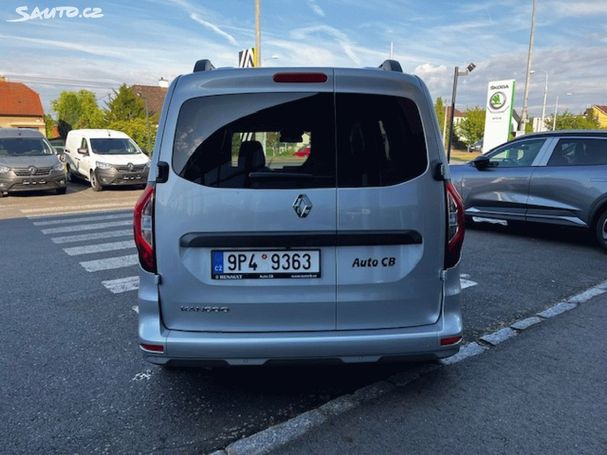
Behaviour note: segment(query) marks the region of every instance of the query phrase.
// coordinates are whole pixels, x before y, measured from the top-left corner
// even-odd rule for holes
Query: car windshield
[[[0,138],[0,156],[41,156],[54,154],[52,149],[43,138],[28,138],[20,137],[18,138]]]
[[[95,154],[104,155],[126,155],[139,154],[140,152],[138,148],[132,140],[125,138],[96,138],[94,139],[90,139],[92,149]]]

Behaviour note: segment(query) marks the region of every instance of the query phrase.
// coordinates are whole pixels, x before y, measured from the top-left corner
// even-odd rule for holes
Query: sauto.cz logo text
[[[28,6],[18,6],[15,11],[20,17],[15,19],[8,19],[7,22],[23,22],[33,20],[40,20],[61,19],[66,18],[70,19],[75,18],[98,19],[103,17],[102,9],[98,7],[88,7],[81,10],[77,7],[71,6],[60,6],[49,8],[40,8],[36,6],[30,11]]]

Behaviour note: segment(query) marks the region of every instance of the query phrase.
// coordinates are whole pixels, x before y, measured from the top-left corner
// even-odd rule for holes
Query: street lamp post
[[[541,118],[541,122],[539,131],[545,131],[546,127],[545,124],[546,102],[547,104],[548,82],[548,72],[544,70],[545,78],[544,92],[543,101]],[[535,74],[536,70],[531,70],[530,73],[531,75]]]
[[[449,115],[449,134],[447,140],[447,157],[449,162],[450,158],[451,144],[452,143],[453,127],[454,127],[453,122],[455,106],[458,77],[465,76],[472,72],[476,66],[474,63],[471,63],[467,66],[465,71],[459,71],[459,67],[456,66],[454,70],[454,75],[452,95],[451,102],[451,107]]]
[[[261,67],[262,62],[261,55],[261,39],[260,8],[260,0],[255,0],[255,8],[256,30],[255,53],[255,67]]]
[[[143,95],[139,92],[138,91],[137,96],[144,100],[144,106],[146,118],[146,152],[149,156],[150,152],[150,130],[149,113],[148,106],[146,98],[142,96]]]
[[[527,61],[526,76],[526,80],[524,92],[523,106],[521,120],[519,127],[519,131],[520,131],[524,134],[526,125],[528,121],[528,102],[529,84],[531,73],[531,67],[532,55],[534,36],[535,22],[536,0],[532,0],[532,5],[531,28],[529,42]]]
[[[556,129],[556,124],[558,109],[559,97],[557,94],[556,98],[554,114],[553,118],[553,122],[552,131],[555,131]]]

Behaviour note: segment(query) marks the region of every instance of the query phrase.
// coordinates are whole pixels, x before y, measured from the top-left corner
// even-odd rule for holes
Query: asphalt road
[[[141,191],[127,190],[94,193],[84,185],[72,187],[66,196],[43,195],[11,197],[0,200],[2,271],[0,278],[3,305],[0,368],[3,397],[0,409],[0,432],[3,436],[3,451],[10,453],[55,452],[208,452],[316,406],[332,398],[414,365],[304,366],[165,371],[143,362],[136,344],[136,294],[129,279],[137,274],[133,259],[128,209]],[[461,270],[468,280],[478,283],[462,291],[467,339],[545,308],[556,301],[606,279],[605,254],[593,244],[591,235],[582,231],[545,227],[487,227],[468,230]],[[102,244],[93,252],[83,247]]]

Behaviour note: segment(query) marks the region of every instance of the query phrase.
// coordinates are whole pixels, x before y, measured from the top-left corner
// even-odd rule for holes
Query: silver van
[[[38,130],[19,128],[0,128],[0,197],[13,192],[21,192],[47,190],[51,190],[58,194],[66,194],[66,176],[64,164],[59,160],[56,152],[44,136]]]
[[[386,61],[377,69],[305,68],[215,69],[207,59],[197,62],[194,73],[178,77],[169,88],[161,116],[147,187],[134,210],[134,233],[140,259],[139,316],[139,341],[146,360],[160,365],[201,364],[257,365],[275,361],[329,359],[345,362],[374,362],[385,359],[443,358],[457,353],[462,339],[458,264],[464,235],[463,202],[448,179],[448,168],[431,99],[425,84],[416,76],[403,74],[398,62]]]

